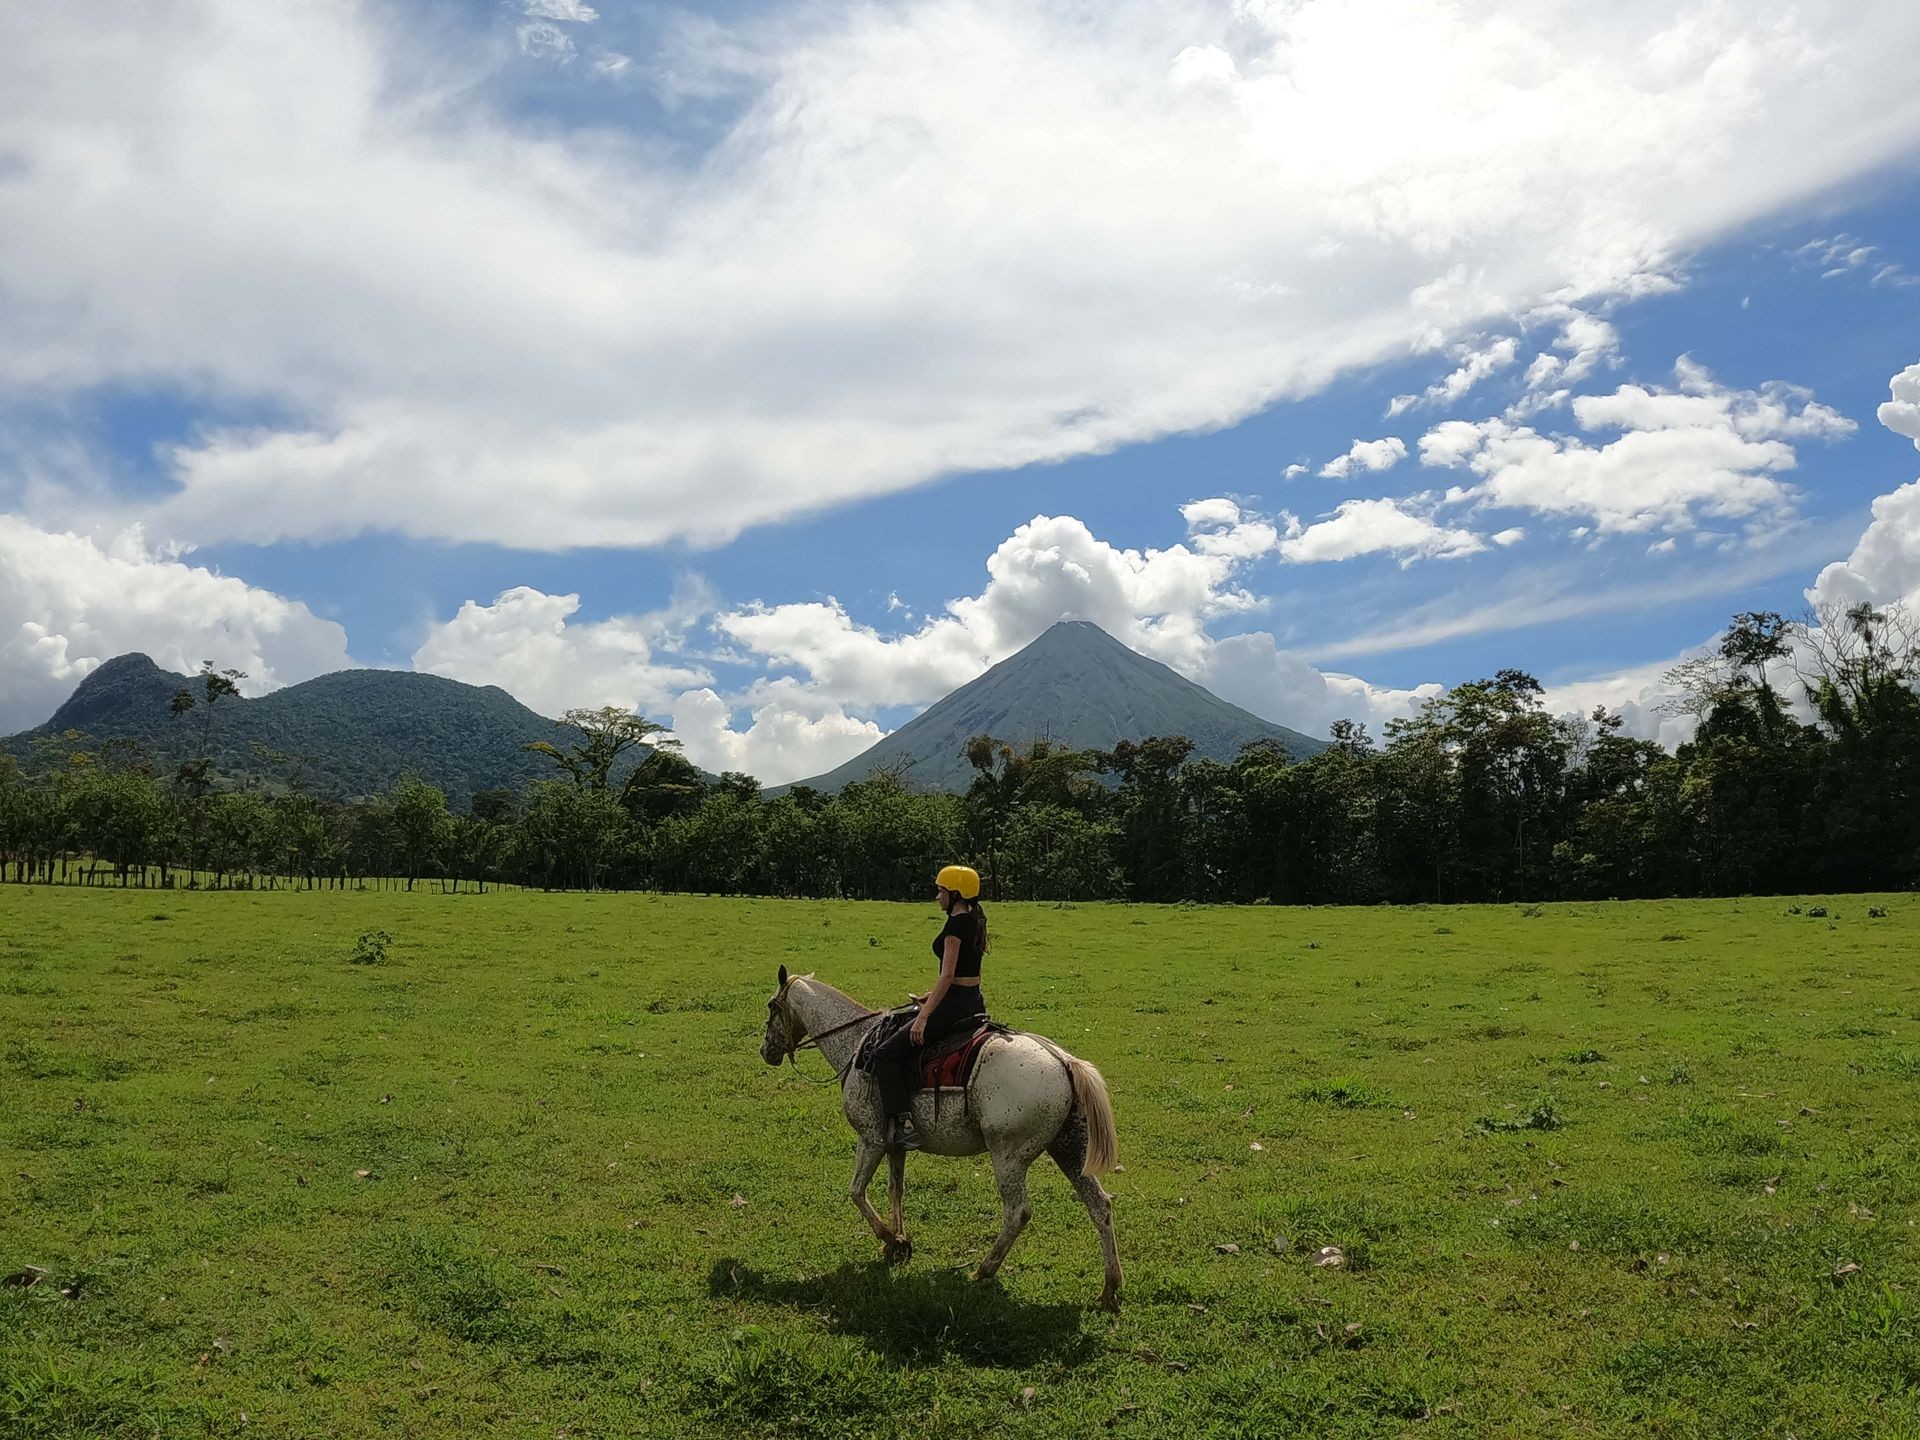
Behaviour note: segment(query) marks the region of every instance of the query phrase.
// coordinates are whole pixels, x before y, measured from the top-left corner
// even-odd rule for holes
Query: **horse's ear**
[[[779,985],[784,988],[787,984],[789,978],[787,969],[783,963],[779,966],[778,977]]]

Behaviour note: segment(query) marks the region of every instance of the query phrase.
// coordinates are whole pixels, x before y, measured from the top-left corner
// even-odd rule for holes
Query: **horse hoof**
[[[1118,1290],[1103,1290],[1097,1302],[1100,1308],[1112,1313],[1117,1313],[1120,1308],[1120,1298]]]
[[[890,1265],[904,1264],[911,1259],[913,1248],[910,1239],[904,1238],[887,1242],[885,1248],[885,1262]]]

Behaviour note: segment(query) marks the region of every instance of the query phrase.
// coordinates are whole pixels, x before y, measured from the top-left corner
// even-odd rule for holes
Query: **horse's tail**
[[[1111,1102],[1104,1077],[1094,1065],[1071,1054],[1044,1037],[1036,1036],[1062,1063],[1069,1073],[1074,1107],[1083,1117],[1086,1129],[1086,1151],[1082,1167],[1082,1175],[1097,1176],[1113,1170],[1117,1157],[1117,1138]]]
[[[1075,1105],[1083,1113],[1087,1131],[1087,1150],[1081,1173],[1088,1176],[1097,1176],[1111,1170],[1116,1162],[1117,1140],[1113,1113],[1108,1091],[1102,1074],[1092,1063],[1070,1056],[1070,1067]]]

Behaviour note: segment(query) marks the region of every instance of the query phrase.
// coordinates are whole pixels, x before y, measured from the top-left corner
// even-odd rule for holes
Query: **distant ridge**
[[[214,728],[217,771],[274,784],[285,779],[285,768],[254,749],[308,757],[307,777],[316,792],[342,800],[380,793],[405,771],[414,770],[445,791],[455,808],[464,808],[475,791],[555,775],[554,766],[520,747],[542,739],[564,744],[568,731],[533,711],[496,686],[476,686],[421,672],[357,669],[331,673],[254,698],[222,699]],[[132,653],[106,661],[88,675],[47,723],[0,742],[0,747],[25,757],[34,739],[79,729],[95,742],[134,740],[152,753],[165,774],[194,751],[191,725],[169,714],[170,701],[183,686],[200,690],[193,678],[163,671],[145,654]]]
[[[1272,738],[1298,760],[1325,749],[1328,743],[1265,720],[1218,697],[1159,662],[1135,652],[1090,621],[1060,621],[1020,651],[953,692],[849,762],[799,784],[830,792],[882,770],[904,765],[907,783],[915,789],[962,792],[975,775],[962,753],[968,738],[983,733],[1021,747],[1041,737],[1071,749],[1111,749],[1118,741],[1180,735],[1194,741],[1194,754],[1227,763],[1249,742]]]

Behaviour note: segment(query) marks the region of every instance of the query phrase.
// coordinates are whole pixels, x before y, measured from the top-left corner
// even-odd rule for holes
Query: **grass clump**
[[[1398,1101],[1378,1089],[1355,1077],[1342,1077],[1304,1086],[1297,1092],[1300,1099],[1312,1103],[1324,1104],[1343,1109],[1386,1108],[1401,1108]]]
[[[133,1437],[177,1433],[195,1419],[189,1408],[170,1398],[159,1378],[150,1370],[92,1357],[72,1364],[51,1353],[21,1345],[0,1347],[0,1435],[26,1437]]]
[[[393,936],[385,930],[372,929],[361,932],[349,957],[351,963],[361,965],[379,965],[387,963],[389,946],[393,943]]]
[[[694,1389],[708,1416],[737,1425],[772,1426],[782,1435],[843,1435],[849,1422],[869,1418],[891,1407],[894,1387],[872,1356],[844,1342],[748,1325],[730,1332],[718,1357],[697,1380]]]
[[[483,1344],[507,1344],[532,1340],[540,1330],[529,1278],[507,1263],[488,1254],[458,1232],[432,1228],[399,1230],[382,1237],[369,1246],[371,1256],[381,1268],[383,1285],[423,1323],[458,1340]]]
[[[1475,1128],[1482,1133],[1514,1133],[1524,1131],[1552,1131],[1564,1128],[1568,1119],[1554,1098],[1550,1096],[1537,1098],[1517,1114],[1505,1117],[1483,1116],[1475,1121]]]

